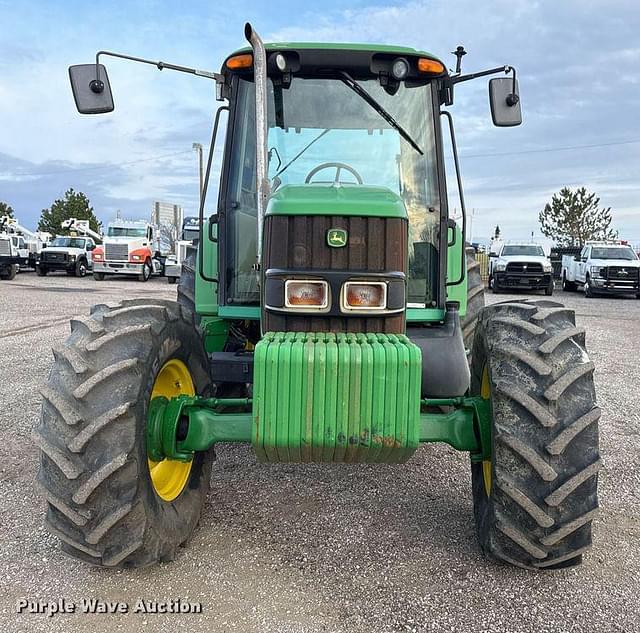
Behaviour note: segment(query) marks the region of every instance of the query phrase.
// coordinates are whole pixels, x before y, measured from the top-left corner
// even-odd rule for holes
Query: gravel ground
[[[0,625],[4,631],[65,631],[159,630],[182,625],[195,631],[288,632],[372,632],[421,631],[573,632],[640,631],[640,396],[637,361],[640,344],[640,302],[632,299],[585,299],[582,295],[557,293],[557,299],[576,309],[578,324],[587,328],[590,353],[597,366],[596,380],[602,413],[601,448],[605,466],[600,479],[601,514],[595,524],[595,547],[579,569],[535,574],[485,561],[477,548],[473,527],[468,458],[444,446],[423,446],[407,465],[397,466],[258,465],[247,447],[221,446],[213,471],[212,491],[194,538],[174,562],[143,570],[117,571],[93,568],[64,556],[42,526],[43,506],[34,488],[37,452],[29,440],[30,428],[39,415],[38,387],[44,382],[51,362],[50,346],[66,337],[70,316],[87,313],[90,305],[135,296],[175,297],[175,287],[158,278],[144,284],[128,280],[95,281],[56,275],[41,278],[23,272],[13,281],[0,284],[0,457]],[[202,614],[47,615],[15,613],[18,598],[78,602],[83,598],[128,601],[178,598],[202,604]],[[508,299],[508,295],[488,296],[488,301]]]

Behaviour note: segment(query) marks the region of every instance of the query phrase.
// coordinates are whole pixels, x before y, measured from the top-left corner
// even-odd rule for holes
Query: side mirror
[[[575,255],[574,257],[574,261],[578,262],[582,261],[580,255]]]
[[[86,248],[87,251],[93,251],[95,248],[95,244],[89,244]]]
[[[489,255],[490,258],[496,258],[498,257],[497,253],[493,252],[490,252]]]
[[[101,64],[84,64],[69,67],[69,74],[73,95],[78,112],[82,114],[99,114],[114,111],[114,104],[106,68]]]
[[[489,93],[491,114],[494,125],[500,127],[508,127],[520,125],[522,122],[522,114],[519,93],[518,82],[511,78],[496,78],[489,81]]]

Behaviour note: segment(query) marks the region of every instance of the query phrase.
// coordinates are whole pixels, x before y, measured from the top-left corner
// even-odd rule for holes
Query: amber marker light
[[[441,62],[434,60],[426,58],[418,58],[418,70],[423,73],[440,74],[445,72],[445,67]]]
[[[232,57],[227,60],[226,65],[229,69],[234,70],[249,68],[253,65],[253,58],[252,54],[240,54]]]

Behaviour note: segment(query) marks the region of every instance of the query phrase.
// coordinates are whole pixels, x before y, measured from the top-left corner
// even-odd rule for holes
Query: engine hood
[[[589,259],[589,265],[593,266],[597,266],[604,267],[613,266],[631,268],[640,268],[640,260],[611,259]]]

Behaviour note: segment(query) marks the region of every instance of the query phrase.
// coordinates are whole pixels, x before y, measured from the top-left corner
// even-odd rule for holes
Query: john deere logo
[[[327,233],[327,242],[328,246],[336,248],[344,247],[347,245],[348,235],[347,231],[343,229],[337,228],[330,228]]]

